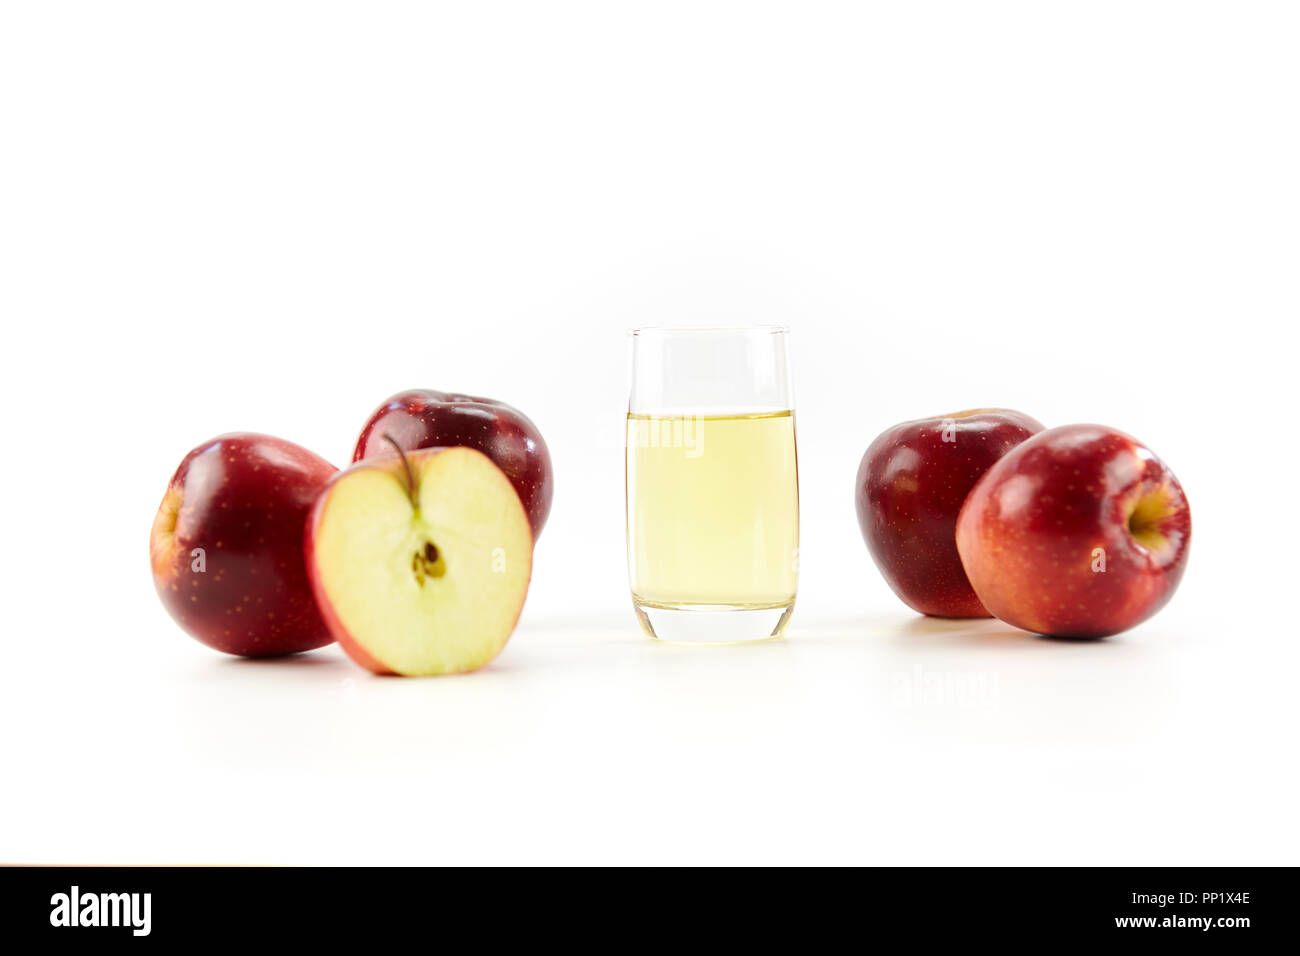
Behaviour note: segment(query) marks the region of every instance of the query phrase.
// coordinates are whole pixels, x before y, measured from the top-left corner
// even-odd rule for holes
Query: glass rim
[[[775,324],[757,324],[740,326],[645,326],[628,329],[627,334],[633,337],[645,335],[686,335],[696,333],[741,333],[786,334],[790,332],[790,326]]]

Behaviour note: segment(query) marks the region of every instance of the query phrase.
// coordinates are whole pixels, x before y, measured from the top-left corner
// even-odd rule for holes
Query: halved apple
[[[356,662],[377,673],[423,676],[474,671],[491,661],[507,642],[523,606],[530,579],[533,539],[528,516],[510,480],[485,454],[465,446],[400,452],[395,455],[364,460],[336,476],[318,498],[306,528],[306,559],[314,595],[331,633]]]

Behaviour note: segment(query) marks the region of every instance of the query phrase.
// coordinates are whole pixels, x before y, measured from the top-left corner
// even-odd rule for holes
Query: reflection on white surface
[[[1265,693],[1276,673],[1171,614],[1120,639],[1088,643],[1047,641],[991,621],[937,621],[900,614],[794,627],[786,640],[731,647],[682,647],[645,640],[629,619],[539,623],[517,633],[499,660],[477,675],[421,680],[376,677],[356,668],[335,647],[272,663],[221,658],[157,625],[161,654],[146,666],[101,682],[95,668],[65,676],[63,693],[16,715],[3,703],[5,766],[46,768],[8,791],[3,836],[8,859],[257,862],[411,862],[632,859],[663,862],[712,860],[1098,862],[1280,860],[1295,851],[1295,838],[1265,823],[1284,801],[1288,769],[1257,730],[1270,714],[1281,721],[1284,697]],[[1252,810],[1227,829],[1188,839],[1217,807],[1248,799]],[[1229,690],[1244,680],[1252,684],[1249,710]],[[16,825],[39,815],[59,827]]]

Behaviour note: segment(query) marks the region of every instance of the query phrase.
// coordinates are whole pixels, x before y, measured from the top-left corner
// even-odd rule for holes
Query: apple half
[[[336,476],[319,496],[306,527],[305,549],[312,590],[332,635],[356,662],[376,673],[423,676],[470,672],[490,662],[506,644],[521,612],[530,581],[533,540],[529,519],[511,481],[484,453],[463,446],[403,452],[395,445],[396,455],[364,460]]]

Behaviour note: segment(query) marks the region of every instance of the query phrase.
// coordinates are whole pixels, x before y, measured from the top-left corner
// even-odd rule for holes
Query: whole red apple
[[[963,564],[980,600],[997,617],[1020,628],[1058,637],[1099,638],[1130,628],[1156,613],[1170,599],[1184,573],[1190,544],[1191,520],[1189,505],[1177,479],[1156,455],[1134,438],[1105,426],[1081,424],[1047,430],[1024,442],[991,467],[966,500],[958,520],[956,538]]]
[[[230,654],[258,657],[305,651],[331,643],[332,638],[312,596],[303,553],[304,526],[314,501],[338,469],[308,450],[278,438],[253,433],[233,433],[217,437],[195,448],[183,459],[170,482],[151,528],[150,553],[153,580],[163,605],[182,628],[203,643]]]
[[[954,540],[956,518],[966,497],[986,470],[1007,452],[1044,427],[1024,413],[1006,409],[978,409],[900,423],[879,435],[863,455],[857,475],[855,495],[859,524],[866,544],[886,581],[905,604],[924,614],[945,617],[989,617],[967,580]]]
[[[389,435],[404,452],[433,447],[466,446],[483,452],[507,475],[523,503],[535,538],[541,532],[550,511],[553,491],[553,478],[550,454],[539,430],[526,415],[509,405],[490,399],[417,388],[394,395],[374,412],[360,434],[352,459],[354,463],[377,455],[392,455],[395,448],[384,436]]]

